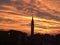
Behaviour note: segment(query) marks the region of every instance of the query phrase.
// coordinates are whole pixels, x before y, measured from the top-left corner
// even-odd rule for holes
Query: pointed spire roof
[[[35,35],[34,34],[34,21],[33,16],[32,14],[31,26],[31,36]]]
[[[34,24],[33,14],[32,16],[32,21]]]
[[[33,20],[33,16],[32,14],[32,18]]]

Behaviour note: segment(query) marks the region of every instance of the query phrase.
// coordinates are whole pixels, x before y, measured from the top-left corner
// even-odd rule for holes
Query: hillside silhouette
[[[60,45],[60,34],[55,35],[55,36],[47,34],[41,35],[43,34],[39,34],[39,33],[32,36],[31,35],[29,36],[24,32],[23,32],[12,30],[8,31],[0,31],[0,45]]]

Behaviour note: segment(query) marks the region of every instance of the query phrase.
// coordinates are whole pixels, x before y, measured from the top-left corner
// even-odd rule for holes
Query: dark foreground
[[[0,45],[60,45],[60,34],[54,35],[56,36],[45,34],[46,35],[36,34],[32,36],[27,36],[27,34],[22,32],[16,31],[10,30],[12,31],[0,31]]]

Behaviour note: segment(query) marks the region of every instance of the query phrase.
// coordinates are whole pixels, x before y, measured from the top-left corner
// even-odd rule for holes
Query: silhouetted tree
[[[58,34],[57,36],[56,34],[55,40],[56,38],[56,43],[55,41],[56,45],[60,45],[60,34]]]
[[[2,31],[1,29],[0,34],[0,45],[60,45],[60,34],[55,35],[55,36],[47,34],[44,35],[40,34],[39,33],[32,36],[33,35],[27,36],[27,34],[26,33],[18,31],[13,30],[7,31]]]

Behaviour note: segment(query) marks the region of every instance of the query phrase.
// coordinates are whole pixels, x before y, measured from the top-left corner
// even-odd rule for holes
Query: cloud
[[[0,6],[0,10],[9,10],[11,9],[7,8]]]
[[[19,29],[20,31],[30,32],[30,27],[31,25],[30,24],[32,23],[30,21],[31,21],[31,17],[33,15],[34,16],[34,21],[36,22],[34,23],[35,24],[35,31],[38,32],[42,31],[43,33],[49,33],[50,34],[51,32],[55,34],[55,32],[58,33],[57,30],[59,30],[60,29],[59,27],[60,27],[59,25],[60,25],[60,16],[59,15],[60,15],[60,12],[58,11],[58,9],[55,9],[55,6],[52,7],[53,4],[52,2],[55,2],[51,0],[45,0],[45,3],[44,0],[40,0],[39,4],[40,6],[38,6],[38,4],[37,4],[38,2],[36,3],[34,1],[33,6],[32,3],[29,3],[29,1],[25,1],[25,0],[23,1],[23,0],[2,0],[0,1],[0,27],[6,29],[8,28],[8,29],[11,29],[12,28],[12,29],[17,29],[18,30]],[[50,2],[48,3],[48,2]],[[5,23],[7,23],[5,24]],[[37,0],[36,0],[37,1]],[[52,7],[52,8],[51,7]],[[53,7],[54,7],[54,8]],[[3,23],[4,23],[4,24]],[[38,31],[39,30],[39,31]],[[54,32],[53,32],[54,31]]]
[[[43,0],[44,4],[47,5],[50,9],[60,11],[60,0]]]
[[[15,23],[18,22],[11,19],[5,19],[0,17],[0,22],[10,23],[13,24],[11,23]]]
[[[55,21],[60,21],[60,17],[56,16],[53,15],[48,13],[49,12],[43,12],[37,11],[36,16],[43,18],[50,19],[57,20]]]
[[[0,4],[2,4],[10,2],[10,0],[0,0]]]

